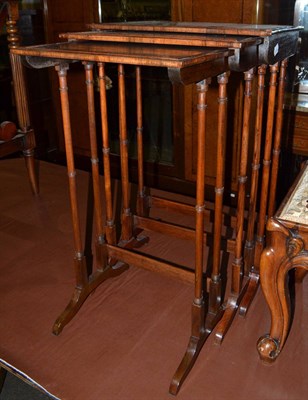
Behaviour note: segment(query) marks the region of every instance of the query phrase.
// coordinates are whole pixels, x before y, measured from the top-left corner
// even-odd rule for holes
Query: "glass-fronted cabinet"
[[[298,58],[296,67],[295,90],[301,93],[308,93],[308,0],[296,0],[294,12],[294,25],[302,26],[304,28],[300,33],[300,41]]]
[[[290,176],[289,182],[286,178],[282,184],[286,184],[286,190],[293,178],[298,172],[302,161],[308,156],[308,0],[296,0],[294,3],[294,14],[293,24],[296,26],[301,26],[300,37],[297,55],[291,59],[289,67],[290,75],[290,80],[284,106],[285,110],[284,117],[284,121],[283,150],[282,159],[285,166],[284,176]],[[293,174],[289,173],[293,170]]]
[[[172,116],[172,86],[168,78],[167,71],[165,68],[150,68],[142,68],[142,79],[144,125],[144,156],[146,161],[152,163],[158,163],[169,167],[174,164],[174,148]],[[145,20],[170,20],[171,16],[171,0],[98,0],[98,13],[100,22],[115,22]],[[136,141],[136,114],[135,69],[126,66],[125,72],[127,89],[126,94],[127,118],[127,124],[129,144],[129,153],[131,158],[136,158],[137,154]],[[109,117],[109,124],[111,140],[110,146],[112,154],[119,154],[119,149],[118,122],[116,116],[111,111]],[[111,68],[107,71],[112,82],[112,86],[108,92],[110,102],[115,102],[108,107],[111,110],[117,110],[117,71]]]
[[[170,19],[171,11],[171,0],[98,0],[98,10],[100,22],[122,21],[135,20],[166,20]]]

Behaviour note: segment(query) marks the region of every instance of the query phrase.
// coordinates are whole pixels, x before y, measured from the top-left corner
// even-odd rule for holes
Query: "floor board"
[[[167,277],[131,266],[129,270],[118,277],[103,283],[88,299],[77,315],[58,337],[52,335],[51,330],[54,321],[70,299],[74,285],[72,229],[70,218],[66,170],[61,166],[40,162],[40,196],[32,197],[22,158],[0,161],[0,241],[1,251],[0,274],[0,359],[32,379],[53,395],[64,400],[122,399],[127,400],[162,400],[172,398],[168,393],[169,383],[186,348],[190,332],[190,311],[193,293],[191,286]],[[295,312],[292,329],[284,349],[274,365],[268,366],[260,362],[256,349],[256,342],[269,328],[270,317],[260,289],[246,319],[237,316],[222,346],[214,345],[212,336],[207,340],[194,367],[177,396],[178,400],[236,400],[302,400],[308,396],[308,342],[305,334],[308,328],[308,291],[306,279],[302,285],[296,285]],[[182,240],[171,240],[153,233],[143,251],[194,267],[193,244]],[[78,199],[82,217],[81,223],[83,230],[86,225],[87,200],[89,176],[86,172],[78,171]],[[1,399],[11,399],[2,395]]]

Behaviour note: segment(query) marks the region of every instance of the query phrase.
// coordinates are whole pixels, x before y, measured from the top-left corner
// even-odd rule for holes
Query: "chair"
[[[18,151],[22,151],[25,159],[27,169],[32,192],[37,195],[39,191],[38,180],[35,168],[34,152],[35,146],[35,138],[33,129],[30,128],[30,121],[28,107],[17,107],[18,113],[18,120],[19,128],[18,130],[13,122],[5,121],[1,122],[0,139],[0,157],[8,156]],[[19,46],[20,42],[20,38],[18,34],[17,22],[19,17],[18,1],[12,0],[5,1],[0,0],[0,7],[2,11],[6,8],[8,16],[6,24],[7,26],[7,37],[9,44],[9,48],[14,48]],[[20,63],[15,64],[11,63],[15,98],[15,103],[21,103],[22,99],[26,96],[26,90],[23,67]],[[10,55],[11,62],[14,56]]]
[[[290,329],[290,324],[291,316],[289,300],[288,279],[288,272],[292,269],[296,268],[296,277],[298,281],[301,281],[308,271],[308,161],[306,161],[300,173],[274,217],[270,218],[267,224],[268,244],[261,255],[260,276],[262,289],[271,312],[271,326],[270,333],[261,337],[258,342],[257,347],[260,356],[263,361],[272,362],[277,358],[285,343]]]

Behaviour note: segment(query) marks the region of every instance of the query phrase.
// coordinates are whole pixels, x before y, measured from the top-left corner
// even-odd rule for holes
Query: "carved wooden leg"
[[[261,360],[271,363],[276,360],[284,345],[289,331],[290,323],[290,311],[288,281],[288,273],[291,268],[303,268],[308,270],[308,253],[304,248],[304,242],[298,234],[293,235],[292,231],[288,229],[272,217],[267,224],[267,231],[269,234],[269,244],[262,253],[261,257],[260,268],[261,286],[271,313],[271,324],[270,333],[261,337],[258,341],[257,347]]]
[[[222,211],[223,204],[224,182],[225,158],[226,135],[227,119],[227,92],[228,74],[224,73],[218,77],[219,88],[218,103],[218,123],[217,146],[217,161],[216,176],[215,199],[214,228],[213,264],[212,274],[211,276],[209,294],[209,311],[215,314],[217,313],[221,305],[221,286],[220,267],[221,259],[220,257],[221,247]]]
[[[232,267],[232,273],[231,294],[229,297],[223,317],[219,323],[215,334],[217,343],[221,343],[226,333],[231,325],[238,308],[242,293],[243,265],[243,256],[242,252],[243,242],[244,215],[245,207],[245,195],[247,176],[248,145],[249,137],[249,130],[252,90],[252,84],[254,73],[253,68],[244,74],[245,80],[244,109],[242,135],[241,152],[240,166],[238,182],[238,194],[237,217],[236,229],[235,250],[234,261]]]
[[[279,343],[281,340],[283,329],[283,314],[280,299],[278,293],[277,280],[279,269],[281,262],[281,257],[285,256],[286,247],[285,246],[286,234],[285,229],[278,224],[275,220],[272,219],[268,221],[267,228],[269,236],[268,238],[269,242],[268,246],[263,250],[260,261],[260,275],[261,285],[265,298],[270,309],[271,317],[271,334],[260,338],[257,346],[261,359],[265,361],[272,361],[277,357],[279,350]]]
[[[35,143],[35,138],[33,130],[30,127],[30,122],[26,90],[23,66],[21,62],[21,57],[17,55],[11,54],[10,56],[12,71],[14,89],[18,121],[19,126],[21,130],[25,135],[23,146],[23,152],[25,159],[27,169],[32,192],[36,195],[39,193],[39,187],[37,173],[35,167],[34,153]]]
[[[301,269],[296,269],[295,274],[295,281],[298,283],[302,283],[308,272],[308,271]]]
[[[23,145],[23,154],[25,158],[26,167],[28,172],[29,179],[32,192],[36,195],[39,193],[39,187],[37,173],[35,167],[34,155],[35,141],[34,131],[30,127],[30,122],[24,74],[24,70],[22,65],[20,56],[10,54],[10,59],[13,79],[13,83],[19,127],[26,136]],[[18,1],[7,2],[8,18],[6,24],[8,45],[9,49],[18,47],[20,44],[20,38],[18,31],[17,24],[19,17]]]
[[[185,354],[171,382],[169,390],[171,394],[177,394],[183,382],[193,366],[202,347],[206,339],[210,332],[206,329],[205,322],[205,308],[203,288],[203,241],[204,219],[204,206],[205,148],[206,106],[206,97],[209,81],[205,80],[197,83],[198,97],[198,102],[197,106],[198,114],[198,127],[197,172],[196,218],[195,255],[195,290],[194,299],[192,307],[192,327],[190,340]]]
[[[302,239],[295,230],[294,237],[289,230],[289,240],[287,241],[286,250],[288,257],[281,265],[279,271],[277,280],[278,282],[278,293],[280,300],[282,308],[283,320],[283,328],[282,335],[280,343],[280,351],[281,351],[286,341],[289,332],[291,319],[290,310],[289,292],[287,282],[288,273],[292,268],[301,269],[307,273],[308,269],[308,252],[305,248],[303,239]]]
[[[249,284],[241,304],[241,315],[245,316],[258,288],[259,282],[259,275],[260,259],[264,244],[264,236],[266,220],[267,202],[268,198],[271,158],[272,138],[274,119],[275,103],[277,80],[278,64],[270,66],[271,76],[269,86],[270,84],[269,94],[267,120],[265,143],[263,165],[261,191],[260,206],[255,251],[253,267],[250,275]]]

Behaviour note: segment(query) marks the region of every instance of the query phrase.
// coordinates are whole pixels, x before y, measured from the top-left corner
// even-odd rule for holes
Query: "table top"
[[[186,32],[169,32],[133,31],[129,30],[125,32],[121,30],[93,30],[95,31],[61,33],[58,37],[73,40],[110,41],[128,43],[160,44],[165,45],[178,45],[191,46],[212,47],[227,48],[242,49],[248,46],[256,46],[262,43],[262,38],[254,36],[236,36],[214,35]]]
[[[297,46],[300,27],[275,25],[232,24],[222,23],[200,22],[145,21],[136,21],[132,22],[90,24],[91,31],[68,33],[64,33],[59,36],[71,40],[85,40],[124,43],[134,43],[168,45],[209,47],[234,49],[236,55],[229,58],[229,66],[231,70],[244,71],[262,64],[274,64],[295,54]]]
[[[96,30],[113,30],[138,31],[161,32],[195,33],[204,34],[229,35],[252,36],[262,36],[260,37],[270,36],[278,33],[292,31],[302,29],[298,27],[281,25],[269,25],[247,24],[222,23],[202,22],[184,22],[162,21],[131,21],[133,22],[111,23],[89,24],[89,28]]]
[[[214,48],[179,46],[142,44],[136,43],[117,43],[109,42],[72,40],[71,41],[52,44],[34,46],[22,47],[11,49],[11,54],[24,56],[24,62],[29,66],[35,68],[43,68],[53,66],[65,62],[84,61],[123,64],[141,66],[160,67],[164,67],[168,68],[169,79],[174,83],[187,84],[195,83],[205,79],[213,77],[225,72],[229,71],[228,58],[233,54],[234,50]]]
[[[10,51],[14,54],[45,58],[65,60],[78,60],[130,64],[136,65],[168,67],[171,68],[181,68],[212,61],[232,55],[232,50],[224,49],[214,49],[198,47],[162,46],[158,45],[152,46],[140,44],[119,44],[88,41],[70,41],[58,43],[15,48]]]
[[[88,61],[158,67],[166,67],[178,71],[168,76],[175,82],[192,83],[199,79],[215,76],[230,69],[240,71],[244,71],[261,64],[273,64],[292,55],[296,50],[297,40],[299,28],[290,26],[233,24],[201,22],[137,21],[135,22],[96,24],[91,24],[92,31],[82,32],[64,33],[60,36],[69,40],[66,42],[13,49],[13,53],[26,56],[29,65],[36,68],[46,67],[48,63],[53,66],[57,60]]]

